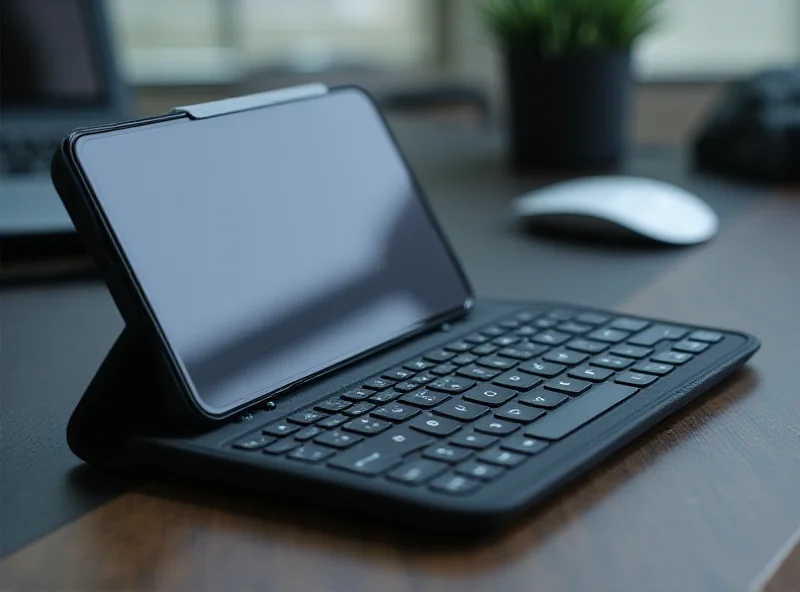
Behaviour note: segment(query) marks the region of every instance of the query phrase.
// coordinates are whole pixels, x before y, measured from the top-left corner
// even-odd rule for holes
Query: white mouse
[[[704,242],[716,234],[719,225],[716,213],[702,200],[688,191],[667,183],[652,179],[623,176],[585,177],[557,183],[521,196],[515,203],[515,214],[527,221],[563,230],[589,233],[598,236],[644,238],[668,244],[685,245]]]

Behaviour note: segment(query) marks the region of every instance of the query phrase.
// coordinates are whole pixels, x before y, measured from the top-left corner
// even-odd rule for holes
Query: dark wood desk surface
[[[512,196],[536,184],[532,179],[509,177],[501,170],[495,138],[426,138],[411,130],[401,136],[444,224],[479,293],[517,298],[560,297],[578,302],[599,302],[628,312],[742,329],[762,338],[763,348],[744,371],[643,437],[547,503],[511,531],[468,549],[424,549],[393,538],[341,527],[343,523],[311,524],[297,509],[266,509],[267,501],[230,494],[192,492],[187,488],[147,483],[12,554],[0,563],[0,587],[4,590],[571,590],[745,590],[800,524],[800,401],[797,357],[800,352],[800,285],[796,255],[800,250],[800,190],[719,193],[724,186],[714,185],[724,224],[719,237],[704,247],[679,251],[616,249],[533,239],[513,229],[503,211]],[[547,282],[555,260],[560,274],[578,274],[577,280]],[[687,176],[686,183],[709,188],[715,182]],[[599,287],[598,267],[603,269],[607,283],[620,285]],[[687,168],[679,161],[671,170],[681,176]],[[633,168],[647,173],[647,158]]]

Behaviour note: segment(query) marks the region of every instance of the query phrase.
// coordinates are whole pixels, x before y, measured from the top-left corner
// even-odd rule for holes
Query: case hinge
[[[327,86],[321,83],[310,83],[301,85],[214,101],[172,108],[171,113],[185,113],[193,119],[201,119],[273,105],[310,97],[323,95],[328,92]]]

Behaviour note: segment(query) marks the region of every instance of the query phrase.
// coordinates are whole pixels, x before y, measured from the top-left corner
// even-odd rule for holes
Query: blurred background
[[[136,109],[141,115],[161,112],[176,104],[280,86],[305,78],[358,82],[376,92],[427,88],[442,81],[484,94],[493,114],[502,112],[503,90],[500,51],[485,29],[473,0],[107,0],[126,78],[137,88]],[[643,84],[636,98],[633,113],[633,136],[679,142],[685,139],[719,93],[720,84],[765,68],[800,62],[800,2],[789,0],[663,0],[659,26],[636,45],[633,57],[635,78]],[[655,86],[659,93],[647,93]]]

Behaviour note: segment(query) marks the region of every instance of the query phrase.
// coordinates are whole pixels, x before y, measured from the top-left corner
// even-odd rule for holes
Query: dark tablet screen
[[[207,119],[184,119],[83,137],[77,141],[76,154],[163,338],[195,398],[209,414],[219,415],[392,341],[466,307],[470,297],[467,283],[436,227],[372,100],[357,89],[340,89],[318,97]]]

